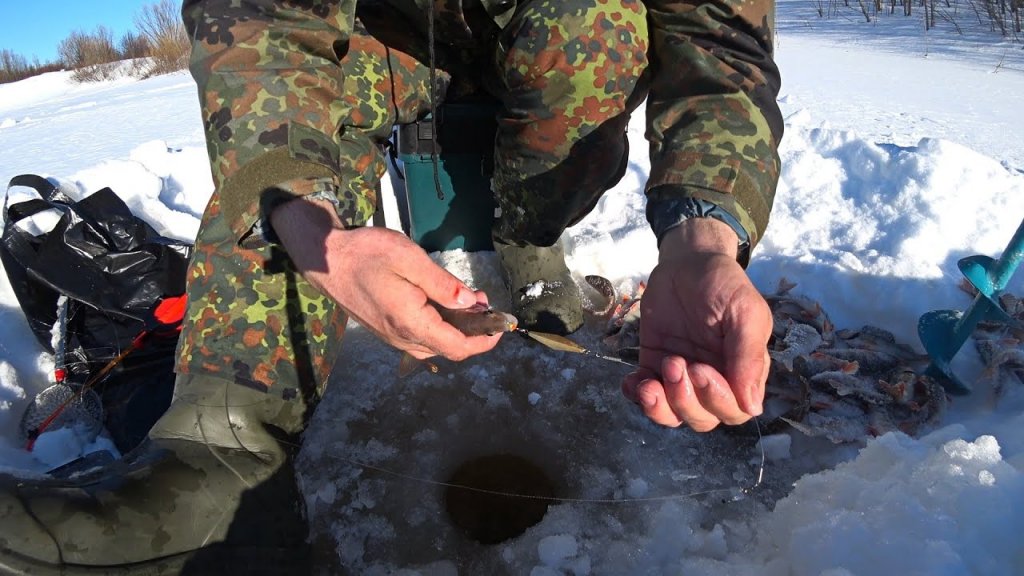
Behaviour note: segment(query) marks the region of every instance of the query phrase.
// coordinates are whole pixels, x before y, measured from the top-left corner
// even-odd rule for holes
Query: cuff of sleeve
[[[223,183],[219,191],[221,207],[224,218],[243,247],[256,248],[268,244],[264,235],[269,223],[269,214],[279,205],[290,200],[321,192],[336,192],[336,173],[330,167],[314,162],[292,157],[286,148],[279,148],[264,154],[250,162]]]
[[[252,249],[264,247],[270,245],[279,245],[280,241],[271,225],[270,216],[274,209],[287,202],[296,199],[311,201],[326,201],[332,204],[337,212],[341,204],[337,197],[337,189],[332,181],[324,179],[314,179],[282,183],[274,187],[277,193],[274,200],[265,204],[260,216],[249,231],[242,237],[239,243],[243,248]],[[314,189],[308,193],[298,192],[310,188]]]
[[[746,229],[742,226],[739,219],[721,206],[709,200],[693,197],[670,197],[666,198],[649,198],[646,207],[647,218],[656,236],[659,247],[667,232],[687,220],[694,218],[712,218],[720,221],[730,226],[736,234],[739,240],[737,258],[738,262],[745,267],[749,261],[750,249],[750,236]]]

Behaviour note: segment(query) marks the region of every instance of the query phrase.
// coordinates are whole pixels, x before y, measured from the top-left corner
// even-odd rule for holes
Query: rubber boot
[[[495,240],[494,245],[500,259],[504,281],[511,294],[513,313],[519,320],[519,326],[528,330],[564,335],[574,332],[583,324],[582,302],[580,292],[565,263],[564,251],[559,241],[549,248],[528,245],[520,247]]]
[[[6,574],[119,575],[184,574],[304,574],[310,572],[305,511],[294,477],[293,458],[298,449],[297,436],[307,421],[302,400],[287,400],[213,377],[178,375],[172,405],[150,432],[147,440],[120,460],[58,478],[51,475],[29,479],[0,477],[0,572]]]

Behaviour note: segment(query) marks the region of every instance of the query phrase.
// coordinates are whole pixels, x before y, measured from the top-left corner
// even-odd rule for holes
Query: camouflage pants
[[[439,36],[435,44],[436,77],[450,97],[483,89],[500,102],[492,188],[503,214],[494,229],[497,237],[511,243],[552,244],[565,228],[589,213],[601,195],[624,174],[627,153],[626,125],[630,113],[645,95],[640,81],[647,64],[647,26],[645,9],[639,0],[538,0],[523,3],[504,30],[469,8],[464,18],[473,35],[453,40]],[[246,385],[312,401],[322,393],[346,319],[341,309],[306,283],[280,248],[243,249],[224,221],[215,195],[205,213],[189,278],[189,312],[180,345],[178,371],[216,374]],[[341,129],[341,193],[357,194],[374,187],[387,168],[378,144],[390,137],[394,125],[415,121],[431,109],[429,47],[425,38],[412,38],[387,9],[361,6],[347,55],[342,59],[345,97],[352,111]]]

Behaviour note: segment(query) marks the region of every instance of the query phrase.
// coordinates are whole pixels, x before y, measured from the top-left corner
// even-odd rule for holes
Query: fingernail
[[[692,374],[687,370],[687,375],[690,382],[694,389],[703,389],[708,387],[709,383],[709,379],[706,374],[700,374],[701,370],[696,369],[697,374]]]
[[[637,387],[637,397],[640,404],[647,408],[653,408],[657,403],[657,395],[650,389],[651,385],[644,385],[651,381],[640,382],[642,383]]]
[[[684,381],[686,374],[686,367],[673,362],[666,362],[663,364],[664,380],[667,384],[676,385]]]
[[[657,402],[656,395],[650,392],[641,392],[638,396],[640,402],[643,406],[647,408],[651,408],[655,406]]]
[[[459,288],[456,299],[457,304],[461,306],[466,307],[476,303],[476,299],[475,294],[471,291],[463,288]]]
[[[753,402],[753,400],[750,404],[750,414],[755,417],[760,416],[763,412],[763,407],[762,403],[758,402]]]

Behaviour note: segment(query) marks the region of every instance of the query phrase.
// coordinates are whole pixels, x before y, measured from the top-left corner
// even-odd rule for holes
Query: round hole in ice
[[[479,457],[467,461],[458,467],[448,481],[449,485],[445,491],[445,506],[453,522],[471,538],[483,544],[495,544],[514,538],[542,520],[555,493],[554,484],[539,466],[522,457],[509,454],[498,454]]]

